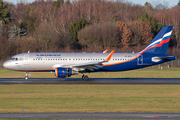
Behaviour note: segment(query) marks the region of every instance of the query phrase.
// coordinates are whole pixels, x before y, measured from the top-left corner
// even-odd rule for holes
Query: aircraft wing
[[[94,69],[97,69],[101,67],[102,67],[103,63],[108,62],[111,58],[114,52],[114,49],[108,56],[106,59],[107,60],[101,61],[97,61],[85,63],[72,65],[73,68],[80,68],[80,72],[81,71],[85,70],[94,71]]]

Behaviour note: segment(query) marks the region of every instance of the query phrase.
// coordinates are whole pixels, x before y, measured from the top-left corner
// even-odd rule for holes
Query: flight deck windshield
[[[10,60],[18,61],[17,60],[19,59],[17,58],[12,58]]]

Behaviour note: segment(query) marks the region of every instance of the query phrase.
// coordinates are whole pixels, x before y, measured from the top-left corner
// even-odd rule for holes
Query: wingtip
[[[113,50],[108,56],[106,60],[107,61],[109,61],[111,58],[115,50]]]
[[[108,50],[107,48],[104,52],[103,50],[103,53],[107,53],[108,51]]]

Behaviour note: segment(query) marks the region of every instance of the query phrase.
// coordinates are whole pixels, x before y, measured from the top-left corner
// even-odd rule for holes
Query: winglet
[[[111,58],[115,50],[113,50],[108,56],[106,60],[107,61],[109,61]]]
[[[103,50],[103,53],[107,53],[108,51],[108,50],[107,48],[104,52]]]

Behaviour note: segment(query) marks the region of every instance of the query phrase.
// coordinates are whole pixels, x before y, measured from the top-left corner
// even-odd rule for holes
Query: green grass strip
[[[180,112],[180,85],[0,85],[0,112],[21,112],[23,108],[25,112],[176,112],[174,113]]]

